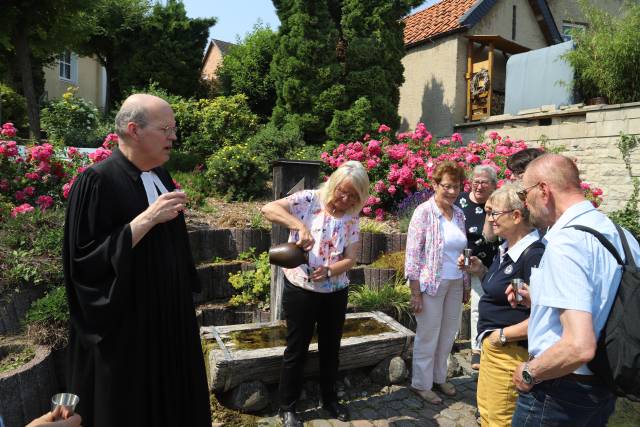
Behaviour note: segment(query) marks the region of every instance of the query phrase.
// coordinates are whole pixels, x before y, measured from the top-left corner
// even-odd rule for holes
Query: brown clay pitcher
[[[273,246],[269,250],[269,263],[286,268],[294,268],[299,266],[299,265],[308,263],[308,253],[294,243],[292,242],[288,242]]]

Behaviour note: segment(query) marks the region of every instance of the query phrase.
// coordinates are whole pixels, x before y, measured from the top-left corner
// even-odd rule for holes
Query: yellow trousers
[[[517,367],[528,359],[528,354],[525,348],[515,343],[508,343],[504,346],[492,343],[488,337],[482,341],[482,351],[480,369],[477,388],[477,402],[480,414],[482,427],[511,426],[512,416],[514,412],[518,393],[512,380],[513,373]]]

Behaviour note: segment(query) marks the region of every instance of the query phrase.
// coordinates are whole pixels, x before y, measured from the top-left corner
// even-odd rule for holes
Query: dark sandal
[[[471,368],[474,370],[479,370],[480,368],[480,360],[481,356],[480,353],[475,353],[474,351],[471,356]]]

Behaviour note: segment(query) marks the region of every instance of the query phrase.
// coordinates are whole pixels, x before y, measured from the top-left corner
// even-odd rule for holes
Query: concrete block
[[[627,118],[625,109],[614,109],[610,110],[604,111],[604,120],[606,121],[619,120],[623,120]]]
[[[619,135],[621,131],[626,131],[628,128],[628,121],[624,120],[613,120],[602,122],[598,127],[597,136],[605,136],[603,137],[611,136],[615,136]],[[636,119],[639,121],[639,127],[640,125],[640,119]]]
[[[629,107],[625,109],[625,114],[627,119],[629,119],[640,118],[640,106],[637,106],[633,107]]]
[[[593,112],[588,112],[586,113],[585,122],[588,123],[593,123],[600,122],[604,120],[604,112],[598,111],[591,111]]]
[[[634,135],[640,135],[640,118],[632,118],[634,119],[629,119],[627,123],[628,123],[626,130],[626,133]]]

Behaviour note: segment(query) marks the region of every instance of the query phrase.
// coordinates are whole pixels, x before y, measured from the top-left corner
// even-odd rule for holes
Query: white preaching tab
[[[157,175],[152,171],[147,172],[142,172],[141,177],[147,197],[149,206],[156,201],[158,197],[158,190],[162,194],[167,193],[168,191]]]

